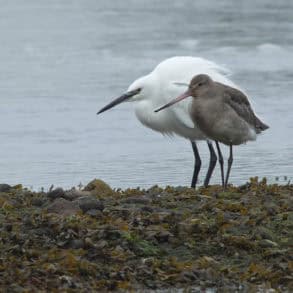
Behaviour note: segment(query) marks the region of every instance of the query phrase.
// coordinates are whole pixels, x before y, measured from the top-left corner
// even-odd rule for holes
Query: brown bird
[[[221,171],[222,183],[225,189],[227,186],[233,159],[233,153],[232,149],[233,145],[239,145],[251,140],[256,140],[256,135],[269,128],[269,127],[260,120],[255,114],[246,95],[239,90],[212,80],[208,75],[202,74],[193,77],[186,92],[154,112],[158,112],[192,95],[193,99],[190,109],[190,116],[193,121],[207,137],[215,141],[219,156],[219,161],[221,165]],[[230,152],[225,180],[224,178],[223,160],[218,141],[230,147]]]

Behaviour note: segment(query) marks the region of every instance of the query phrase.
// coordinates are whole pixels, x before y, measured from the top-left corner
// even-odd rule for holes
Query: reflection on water
[[[134,79],[148,72],[160,61],[173,55],[193,55],[205,57],[227,66],[233,72],[232,79],[242,87],[253,99],[257,112],[271,128],[255,142],[235,148],[235,159],[230,181],[239,185],[252,176],[267,176],[270,180],[284,183],[293,178],[292,98],[293,80],[293,24],[291,20],[292,5],[290,1],[247,1],[243,3],[233,3],[229,1],[195,1],[189,0],[171,3],[166,1],[135,1],[131,0],[116,2],[87,0],[83,1],[0,1],[0,135],[1,139],[0,156],[0,182],[20,183],[37,188],[54,184],[66,187],[86,182],[95,177],[102,178],[114,187],[147,186],[158,184],[189,185],[193,166],[193,157],[189,143],[181,138],[167,139],[139,124],[133,113],[131,104],[122,105],[99,117],[95,114],[105,103],[125,90]],[[202,179],[206,170],[208,157],[206,144],[199,144],[203,159]],[[212,182],[220,182],[218,169]]]

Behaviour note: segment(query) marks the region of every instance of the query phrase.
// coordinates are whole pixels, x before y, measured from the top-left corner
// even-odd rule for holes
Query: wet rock
[[[169,242],[170,240],[173,236],[173,234],[159,225],[149,225],[144,231],[144,238],[147,240],[154,241],[160,243]]]
[[[163,212],[158,212],[154,213],[151,215],[150,216],[150,222],[154,224],[158,224],[164,222],[168,222],[168,219],[169,221],[171,216],[172,218],[173,213],[170,211],[161,211]]]
[[[66,191],[62,197],[68,200],[71,200],[72,201],[78,198],[86,196],[91,196],[91,193],[88,191],[86,191],[73,189],[72,190]]]
[[[229,212],[225,211],[223,217],[224,222],[229,222],[230,220],[234,220],[238,218],[239,217],[239,213],[231,212]]]
[[[46,203],[46,199],[44,198],[33,198],[31,204],[32,202],[32,205],[37,207],[41,207]]]
[[[11,199],[7,201],[7,205],[11,207],[12,208],[20,208],[21,206],[21,201],[16,199]]]
[[[198,265],[199,263],[200,268],[210,268],[208,267],[217,268],[219,266],[219,262],[217,261],[213,258],[209,256],[204,256],[200,258],[197,261]]]
[[[25,291],[24,287],[21,286],[15,283],[16,284],[13,284],[9,285],[9,288],[7,292],[17,293],[20,292],[25,292]]]
[[[57,188],[53,190],[48,192],[47,195],[49,199],[53,200],[57,198],[63,197],[65,194],[64,190],[61,188]]]
[[[183,271],[180,275],[180,277],[179,277],[181,281],[186,282],[193,281],[197,279],[198,277],[196,273],[192,271]]]
[[[160,194],[160,193],[164,190],[156,185],[152,187],[147,190],[146,193],[150,196],[156,196]]]
[[[80,208],[84,213],[90,210],[98,210],[102,211],[104,208],[104,207],[103,203],[99,200],[91,196],[83,196],[85,197],[81,197],[74,201],[75,202],[79,205]]]
[[[95,179],[89,183],[88,184],[84,189],[84,191],[90,191],[91,194],[95,196],[105,196],[113,194],[114,192],[108,184],[107,184],[103,181],[99,179]]]
[[[97,242],[96,247],[100,249],[101,249],[107,246],[108,244],[108,242],[104,240],[101,240]]]
[[[96,245],[92,240],[90,237],[86,237],[84,241],[85,246],[88,248],[92,248],[96,247]],[[100,248],[102,248],[101,246]]]
[[[58,198],[46,208],[49,213],[54,213],[65,216],[72,215],[73,215],[81,211],[77,202],[73,202],[66,200],[63,198]]]
[[[269,204],[265,206],[267,210],[267,214],[270,216],[272,216],[276,215],[277,211],[278,211],[278,207],[275,203],[275,205],[273,204]]]
[[[95,209],[91,209],[87,211],[86,211],[85,215],[86,214],[93,217],[97,218],[101,218],[102,216],[102,212],[99,210]]]
[[[158,242],[160,243],[169,242],[170,240],[173,236],[169,231],[161,231],[157,233],[156,233],[155,237]]]
[[[63,275],[64,276],[60,276],[59,279],[65,288],[76,288],[76,285],[73,278],[69,276]]]
[[[205,223],[200,220],[201,219],[195,218],[189,218],[185,220],[178,223],[178,231],[180,236],[193,234],[194,233],[200,233],[204,231],[207,228]]]
[[[33,223],[31,217],[28,215],[24,217],[23,220],[22,219],[24,225],[28,227],[34,226],[33,225]]]
[[[267,228],[263,227],[257,227],[255,230],[254,234],[254,238],[258,238],[255,236],[259,236],[259,238],[266,239],[273,241],[275,237],[273,232]]]
[[[277,243],[272,241],[268,239],[264,239],[260,241],[259,244],[260,246],[265,248],[274,247],[278,247],[278,244]]]
[[[49,273],[53,274],[58,271],[57,266],[53,264],[47,264],[49,265],[45,266],[46,269]]]
[[[84,248],[84,241],[80,239],[74,239],[69,242],[69,247],[73,249],[79,249]]]
[[[42,236],[49,236],[53,233],[52,232],[49,228],[45,227],[44,228],[40,227],[41,228],[37,228],[33,230],[33,232],[35,235]]]
[[[122,203],[135,204],[144,204],[146,205],[151,203],[151,199],[145,196],[134,196],[121,200]]]
[[[0,192],[9,192],[10,191],[12,187],[10,185],[6,184],[0,184]]]
[[[110,213],[120,217],[123,219],[127,219],[130,215],[131,214],[131,210],[129,208],[123,207],[119,207],[119,206],[112,209],[111,209]]]
[[[119,230],[116,227],[109,225],[107,226],[106,226],[104,230],[101,230],[99,234],[100,238],[102,238],[109,241],[117,240],[122,238],[123,232]]]
[[[8,223],[4,225],[4,227],[5,231],[10,232],[11,232],[13,227],[12,224]]]
[[[152,213],[154,210],[154,208],[149,206],[144,206],[142,207],[141,208],[142,213],[143,212],[147,212]]]

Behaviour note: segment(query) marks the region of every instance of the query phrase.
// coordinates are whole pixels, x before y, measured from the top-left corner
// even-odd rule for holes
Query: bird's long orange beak
[[[187,97],[191,96],[191,94],[189,90],[189,88],[186,92],[179,96],[163,106],[155,110],[154,112],[158,112],[178,102],[182,100],[187,98]]]
[[[139,93],[141,90],[139,87],[138,89],[126,92],[126,93],[119,97],[115,99],[100,110],[96,113],[99,114],[114,107],[115,106],[125,101],[135,95]]]

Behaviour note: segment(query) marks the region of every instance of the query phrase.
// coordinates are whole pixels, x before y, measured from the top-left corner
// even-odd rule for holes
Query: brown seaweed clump
[[[230,186],[224,193],[219,185],[195,190],[183,187],[168,187],[164,189],[156,186],[147,190],[139,189],[113,190],[101,180],[94,180],[83,190],[72,189],[65,191],[61,188],[53,189],[47,192],[34,192],[19,185],[15,186],[0,183],[0,292],[29,292],[52,291],[87,292],[120,291],[138,292],[162,290],[168,292],[186,291],[199,292],[208,288],[215,291],[234,292],[281,292],[292,292],[292,271],[293,267],[292,252],[292,205],[293,185],[270,185],[253,177],[249,183],[239,187]]]

